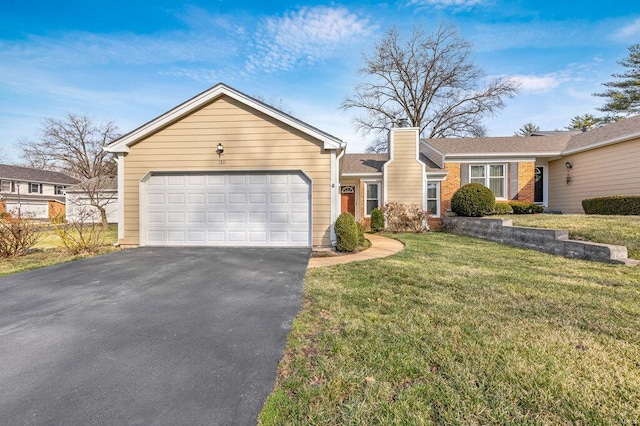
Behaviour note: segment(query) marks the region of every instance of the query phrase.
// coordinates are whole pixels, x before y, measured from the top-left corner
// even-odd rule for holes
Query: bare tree
[[[271,96],[270,98],[266,98],[266,97],[260,94],[253,94],[252,97],[256,100],[273,108],[288,115],[293,115],[289,107],[283,99],[275,96]]]
[[[107,225],[106,213],[102,196],[105,188],[100,187],[103,183],[111,182],[107,179],[93,179],[116,175],[116,167],[113,155],[103,150],[105,146],[118,137],[118,130],[114,122],[99,123],[86,114],[80,115],[69,114],[64,120],[47,118],[43,123],[39,140],[24,140],[19,142],[17,147],[22,151],[22,158],[26,164],[32,167],[46,168],[60,171],[81,180],[80,186],[86,191],[91,203],[100,212],[103,225]]]
[[[372,56],[364,56],[365,66],[359,71],[367,80],[357,86],[354,94],[343,101],[341,108],[345,110],[355,108],[363,111],[363,115],[355,118],[355,128],[364,135],[370,134],[385,135],[395,120],[406,117],[412,126],[419,127],[422,137],[429,138],[460,137],[467,136],[480,137],[487,133],[481,122],[484,117],[493,115],[504,106],[504,97],[511,98],[517,94],[518,84],[506,76],[487,80],[484,71],[471,60],[472,48],[470,43],[459,37],[456,28],[451,25],[441,24],[434,34],[427,35],[420,26],[415,27],[409,38],[404,41],[395,27],[388,31],[384,39],[376,46]],[[371,145],[369,150],[380,150],[380,138]]]

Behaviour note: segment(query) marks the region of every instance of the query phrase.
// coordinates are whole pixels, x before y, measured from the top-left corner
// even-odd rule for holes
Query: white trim
[[[339,139],[283,113],[241,93],[222,83],[220,83],[199,94],[187,101],[177,106],[160,116],[121,137],[104,148],[107,152],[128,152],[130,146],[140,140],[173,122],[182,118],[208,103],[224,95],[236,100],[287,125],[292,127],[324,143],[324,149],[340,149],[345,143]]]
[[[548,207],[548,192],[549,178],[548,180],[549,173],[549,169],[548,162],[543,162],[541,161],[536,163],[534,167],[543,167],[543,200],[542,204],[544,207]],[[534,175],[535,177],[535,172]],[[541,203],[536,203],[539,204]]]
[[[372,172],[370,173],[342,173],[341,176],[344,177],[379,177],[383,176],[383,172]]]
[[[363,195],[364,205],[362,210],[364,218],[371,218],[371,213],[367,214],[367,201],[368,185],[372,184],[376,184],[378,186],[377,190],[378,206],[379,209],[383,204],[381,199],[382,193],[382,187],[381,189],[382,182],[379,180],[371,180],[367,181],[363,181],[364,185],[364,193]]]
[[[446,172],[426,172],[427,181],[436,181],[440,182],[445,180],[448,176],[448,172],[444,171]]]
[[[465,158],[457,158],[453,159],[448,157],[445,159],[445,163],[484,163],[484,164],[492,162],[498,163],[507,162],[535,162],[537,157],[510,157],[497,155],[493,155],[481,156],[476,156]]]
[[[341,198],[340,191],[340,172],[339,167],[341,159],[345,153],[344,147],[338,155],[336,150],[332,150],[330,154],[331,183],[330,192],[330,204],[331,202],[330,211],[331,215],[330,236],[331,244],[333,245],[337,244],[337,237],[335,233],[335,223],[340,213],[340,202]]]
[[[510,153],[501,152],[487,153],[451,153],[445,155],[445,160],[455,159],[476,158],[510,158],[514,157],[516,158],[523,157],[527,158],[561,156],[564,153],[560,151],[554,151],[552,152],[526,152],[520,153],[516,152]]]
[[[125,226],[124,215],[124,190],[125,154],[119,153],[116,158],[117,164],[117,186],[118,208],[118,240],[124,239],[124,230]]]
[[[565,156],[581,152],[599,148],[605,146],[622,142],[638,138],[640,138],[640,133],[633,133],[599,142],[583,147],[575,148],[563,151],[561,153],[562,156]]]
[[[438,218],[441,217],[441,181],[433,181],[431,182],[427,182],[427,186],[425,192],[425,200],[427,200],[427,207],[428,205],[428,185],[431,184],[436,185],[436,198],[437,214],[431,214],[430,217],[434,217]],[[426,208],[423,210],[427,210]]]

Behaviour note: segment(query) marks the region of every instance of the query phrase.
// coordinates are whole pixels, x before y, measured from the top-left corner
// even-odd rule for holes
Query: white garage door
[[[165,174],[151,175],[146,182],[146,234],[146,244],[167,246],[176,245],[281,246],[310,246],[310,183],[301,173],[265,173],[196,174]]]

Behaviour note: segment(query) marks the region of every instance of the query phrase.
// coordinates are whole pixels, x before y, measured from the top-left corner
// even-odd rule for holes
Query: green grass
[[[261,424],[361,425],[480,424],[635,424],[640,416],[640,269],[570,259],[445,233],[397,235],[406,245],[405,251],[388,258],[310,270],[306,276],[303,309],[294,321],[283,359],[279,366],[277,383],[260,416]]]
[[[60,238],[51,230],[43,231],[41,236],[38,242],[28,255],[5,259],[0,259],[0,276],[65,262],[97,255],[117,250],[113,245],[117,240],[117,226],[112,224],[103,236],[103,244],[97,253],[76,255],[71,254],[64,251]]]
[[[580,215],[574,214],[566,215],[538,214],[536,215],[510,215],[501,217],[507,219],[512,219],[514,226],[540,227],[569,230],[570,238],[608,244],[627,246],[629,258],[640,259],[640,216],[614,216],[592,215]]]

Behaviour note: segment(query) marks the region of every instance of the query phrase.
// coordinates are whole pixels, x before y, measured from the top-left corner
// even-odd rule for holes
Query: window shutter
[[[519,163],[509,163],[509,199],[516,200],[518,199],[518,169]]]
[[[469,164],[467,163],[461,163],[460,166],[460,186],[464,186],[470,182],[469,177]]]
[[[42,194],[43,192],[43,184],[39,184],[39,193]]]

